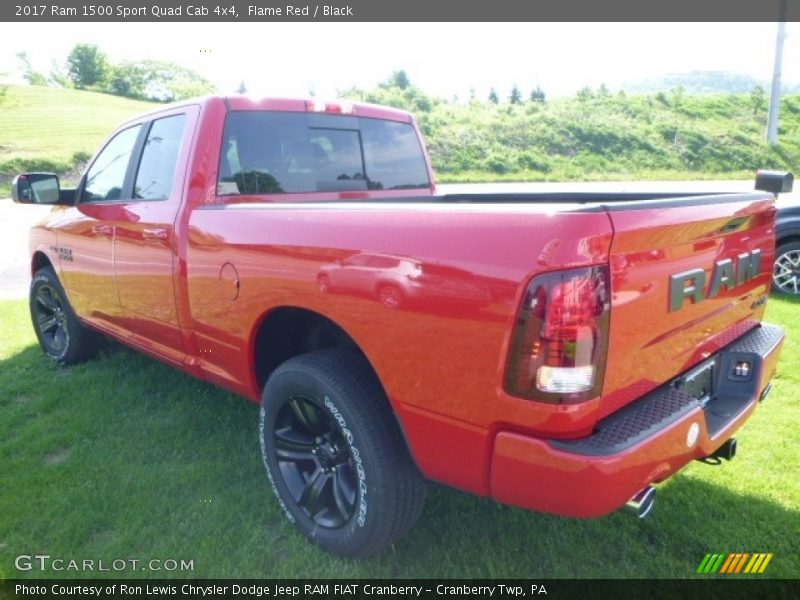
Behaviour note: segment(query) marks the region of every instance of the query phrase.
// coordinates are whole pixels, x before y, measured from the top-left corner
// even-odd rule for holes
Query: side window
[[[122,192],[126,174],[132,152],[142,125],[137,125],[119,132],[105,147],[92,165],[87,174],[85,187],[81,198],[81,202],[92,202],[123,199]]]
[[[165,200],[169,197],[172,187],[176,165],[181,144],[187,116],[181,114],[160,119],[154,121],[151,127],[145,142],[133,190],[134,199],[153,200]]]

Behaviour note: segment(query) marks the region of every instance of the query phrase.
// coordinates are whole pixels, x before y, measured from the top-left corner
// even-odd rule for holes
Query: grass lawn
[[[155,104],[100,93],[67,89],[31,86],[10,86],[0,105],[0,158],[15,156],[26,158],[39,157],[56,160],[70,158],[77,150],[92,154],[107,135],[122,122],[153,108]]]
[[[19,572],[13,567],[16,555],[41,553],[63,558],[121,559],[192,559],[192,573],[127,570],[116,575],[135,577],[187,576],[229,578],[264,577],[630,577],[691,577],[705,553],[774,552],[766,576],[795,578],[800,572],[800,337],[799,301],[776,297],[770,300],[767,319],[785,326],[788,335],[774,392],[739,434],[739,456],[719,468],[693,463],[662,486],[652,516],[642,521],[620,514],[586,522],[509,508],[434,484],[426,510],[419,525],[393,548],[366,562],[335,559],[305,541],[283,517],[264,479],[257,443],[257,408],[246,401],[123,348],[111,345],[94,362],[61,369],[42,355],[29,324],[26,301],[0,301],[0,577],[81,576],[73,572]]]

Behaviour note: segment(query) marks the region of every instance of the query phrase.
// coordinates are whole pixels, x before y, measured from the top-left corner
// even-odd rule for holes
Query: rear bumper
[[[566,441],[537,439],[515,433],[501,432],[496,436],[492,459],[490,484],[492,495],[497,501],[543,512],[578,517],[598,517],[618,509],[646,485],[664,480],[692,460],[710,455],[726,441],[752,414],[775,371],[784,336],[780,328],[765,323],[738,339],[708,360],[714,363],[715,396],[710,400],[700,401],[675,386],[681,377],[663,386],[598,422],[595,432],[587,438]],[[732,375],[734,363],[747,360],[752,366],[750,376],[746,379]]]

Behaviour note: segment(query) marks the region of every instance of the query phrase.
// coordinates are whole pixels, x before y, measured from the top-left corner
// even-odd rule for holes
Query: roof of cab
[[[372,104],[345,100],[324,101],[317,99],[283,98],[259,98],[242,95],[230,96],[211,95],[184,100],[159,106],[158,108],[139,115],[126,121],[114,130],[115,132],[137,122],[152,119],[161,113],[169,112],[184,106],[205,106],[216,103],[223,103],[228,111],[270,111],[324,113],[380,119],[409,123],[414,123],[414,118],[411,113],[395,108]]]

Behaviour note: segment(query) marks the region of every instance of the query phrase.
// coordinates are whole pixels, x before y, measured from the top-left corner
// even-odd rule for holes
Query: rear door
[[[187,160],[195,121],[198,111],[197,107],[191,106],[160,114],[150,122],[144,124],[141,147],[134,170],[131,198],[123,207],[125,218],[115,222],[114,265],[120,302],[138,344],[145,346],[167,358],[180,361],[184,354],[176,306],[175,282],[178,266],[176,255],[177,247],[174,224],[181,206]]]
[[[745,194],[728,197],[714,196],[613,206],[608,209],[614,232],[610,255],[612,298],[609,349],[600,417],[604,416],[705,359],[718,349],[757,325],[762,317],[771,280],[771,268],[774,258],[774,203],[771,197],[760,194]]]

